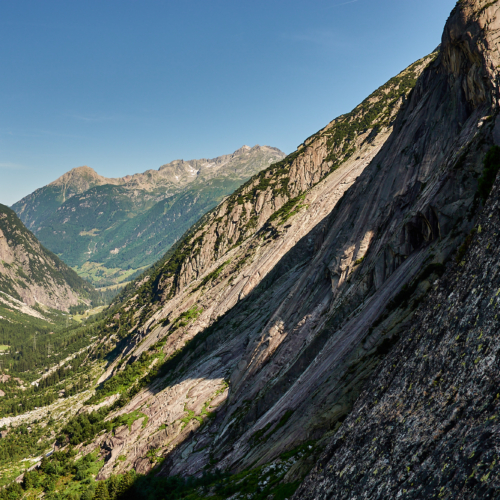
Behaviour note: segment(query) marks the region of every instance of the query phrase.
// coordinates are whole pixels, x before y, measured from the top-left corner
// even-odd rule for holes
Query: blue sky
[[[11,204],[74,167],[88,165],[104,176],[116,177],[156,168],[175,159],[209,158],[232,152],[243,145],[269,144],[291,153],[302,141],[337,116],[352,109],[370,93],[414,61],[432,51],[440,42],[443,26],[456,0],[182,0],[170,1],[150,0],[18,0],[0,2],[0,65],[0,203]]]

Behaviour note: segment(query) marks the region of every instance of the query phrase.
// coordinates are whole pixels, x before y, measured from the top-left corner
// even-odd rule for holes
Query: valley
[[[498,308],[500,292],[498,236],[500,232],[500,93],[498,35],[500,28],[500,1],[460,0],[450,14],[439,48],[390,79],[351,111],[334,119],[288,155],[268,146],[243,147],[233,154],[211,160],[176,161],[152,172],[108,180],[87,167],[75,169],[16,204],[13,211],[0,204],[0,426],[0,500],[166,500],[419,499],[423,498],[494,499],[500,495],[499,352]],[[79,276],[39,243],[34,236],[78,271]]]
[[[42,243],[65,261],[83,278],[100,288],[126,284],[157,261],[197,220],[248,179],[270,164],[285,157],[280,150],[266,146],[244,147],[231,154],[215,158],[188,161],[178,160],[141,174],[112,179],[102,177],[88,167],[80,167],[72,170],[47,186],[39,189],[13,205],[13,209]]]

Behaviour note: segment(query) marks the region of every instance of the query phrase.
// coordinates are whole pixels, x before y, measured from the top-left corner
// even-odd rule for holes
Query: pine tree
[[[99,481],[96,488],[94,496],[94,500],[110,500],[110,497],[107,485],[105,481]]]
[[[108,489],[111,500],[115,500],[119,492],[121,487],[122,477],[120,476],[111,476],[111,477],[108,481]]]

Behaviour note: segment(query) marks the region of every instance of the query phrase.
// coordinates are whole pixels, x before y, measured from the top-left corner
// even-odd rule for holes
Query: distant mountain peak
[[[121,269],[124,276],[128,268],[137,269],[153,264],[184,232],[192,224],[229,194],[253,176],[271,164],[281,160],[285,155],[276,148],[244,145],[234,153],[223,155],[213,159],[175,160],[156,169],[112,179],[101,176],[90,167],[83,166],[72,169],[47,186],[40,188],[17,203],[12,207],[43,244],[59,255],[70,265],[78,268],[82,275],[97,284],[115,284],[116,269]],[[88,270],[90,266],[99,267],[99,278]]]
[[[89,183],[106,184],[120,184],[125,181],[121,178],[107,178],[98,174],[95,170],[88,166],[80,166],[70,170],[48,185],[55,186],[78,184],[83,180]]]

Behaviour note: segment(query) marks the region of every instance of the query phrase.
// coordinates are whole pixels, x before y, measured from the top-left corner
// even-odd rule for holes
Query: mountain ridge
[[[107,184],[124,186],[130,189],[134,189],[139,185],[143,188],[151,190],[156,189],[158,186],[143,181],[152,175],[159,177],[158,173],[162,174],[161,177],[165,176],[164,171],[175,176],[177,171],[185,174],[185,165],[190,166],[195,165],[201,167],[196,174],[199,174],[203,170],[215,167],[220,168],[237,157],[249,152],[262,150],[275,152],[279,155],[284,155],[278,148],[256,145],[252,147],[244,145],[233,153],[219,156],[211,159],[203,158],[196,160],[188,160],[178,159],[162,165],[157,170],[149,169],[142,173],[133,174],[129,174],[122,177],[112,178],[105,177],[99,174],[92,168],[86,165],[73,168],[48,184],[47,186],[64,187],[70,186],[74,190],[75,194],[80,194],[94,186]],[[12,205],[20,205],[26,197]],[[193,172],[189,168],[188,173]]]
[[[212,159],[177,160],[140,174],[113,179],[102,177],[89,167],[79,167],[68,172],[43,188],[37,190],[13,206],[21,218],[44,244],[61,257],[82,276],[101,287],[131,280],[130,276],[154,263],[193,223],[251,176],[285,155],[276,148],[256,145],[252,148],[245,146],[233,153]]]

